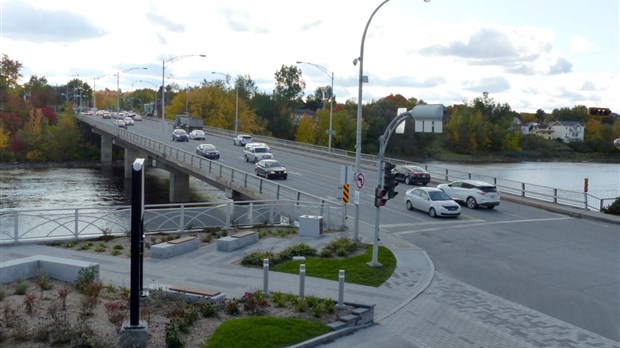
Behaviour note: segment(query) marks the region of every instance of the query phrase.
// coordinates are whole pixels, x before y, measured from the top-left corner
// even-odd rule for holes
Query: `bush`
[[[343,257],[347,256],[361,249],[362,248],[362,244],[351,239],[346,237],[342,237],[332,241],[324,247],[321,251],[320,256],[325,258],[338,256]]]
[[[616,215],[620,215],[620,197],[618,197],[612,204],[608,206],[601,209],[602,212],[607,214]]]
[[[271,264],[277,264],[280,258],[273,253],[269,251],[256,251],[244,256],[241,262],[242,265],[246,266],[250,266],[263,267],[263,259],[269,259]]]
[[[289,246],[283,250],[278,254],[280,261],[284,261],[291,260],[295,256],[307,256],[309,257],[318,255],[317,250],[304,243]]]
[[[96,278],[98,274],[97,270],[93,267],[89,267],[83,268],[78,272],[78,275],[74,283],[75,289],[82,293],[87,290],[90,285],[94,283]]]

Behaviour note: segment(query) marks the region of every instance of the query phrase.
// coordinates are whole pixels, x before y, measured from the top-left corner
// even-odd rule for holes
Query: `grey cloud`
[[[588,91],[596,91],[597,89],[596,85],[591,81],[585,81],[581,88],[581,90]]]
[[[319,20],[303,25],[302,25],[301,29],[302,31],[306,31],[313,28],[318,27],[323,23],[321,20]]]
[[[227,24],[230,29],[236,32],[246,32],[250,31],[250,27],[247,23],[247,15],[246,18],[239,18],[239,12],[234,11],[229,8],[223,8],[219,10],[219,11],[224,17]]]
[[[510,85],[508,81],[502,76],[495,77],[483,78],[477,81],[470,81],[465,83],[465,88],[469,90],[478,92],[500,93],[506,91],[510,89]]]
[[[182,33],[185,29],[185,25],[174,22],[162,16],[156,14],[152,12],[147,12],[146,15],[147,20],[152,23],[158,25],[162,27],[166,30],[173,32]]]
[[[423,49],[422,52],[429,54],[452,56],[474,59],[484,61],[497,62],[506,60],[513,61],[518,58],[522,59],[518,48],[514,46],[508,37],[504,33],[491,29],[483,28],[476,33],[465,43],[454,41],[445,46],[436,46]],[[532,56],[525,59],[532,59]]]
[[[548,74],[552,75],[557,74],[567,73],[572,71],[572,63],[571,63],[566,59],[561,57],[556,60],[556,61],[554,65],[550,66]]]
[[[31,41],[39,43],[46,42],[66,43],[103,36],[107,33],[102,29],[93,25],[81,16],[68,11],[56,11],[37,8],[27,3],[23,3],[19,1],[10,1],[3,4],[3,36],[10,39]]]

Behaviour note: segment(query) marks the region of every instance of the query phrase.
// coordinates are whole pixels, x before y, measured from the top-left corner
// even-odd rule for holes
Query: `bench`
[[[242,231],[229,235],[231,236],[222,237],[217,240],[217,250],[220,251],[230,252],[258,242],[259,236],[256,231]]]
[[[53,279],[74,283],[78,276],[80,271],[85,268],[94,268],[96,272],[96,280],[99,280],[99,264],[89,262],[42,255],[37,255],[19,259],[11,260],[2,263],[0,267],[0,284],[13,282],[21,278],[26,279],[34,277],[40,272]]]
[[[185,236],[187,237],[182,237],[166,242],[153,245],[150,248],[150,253],[151,257],[159,259],[165,259],[180,255],[185,253],[199,249],[200,243],[197,237],[189,236]]]
[[[182,293],[186,301],[191,302],[195,302],[201,299],[216,300],[222,300],[226,298],[222,292],[215,290],[193,287],[186,286],[180,285],[168,286],[157,284],[152,284],[144,287],[148,290],[153,291],[157,290],[164,291],[167,297],[177,296]]]

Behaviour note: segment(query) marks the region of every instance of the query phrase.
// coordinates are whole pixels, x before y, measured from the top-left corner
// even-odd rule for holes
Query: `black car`
[[[427,185],[430,181],[431,177],[430,173],[418,166],[412,165],[403,165],[397,166],[391,172],[396,175],[394,180],[398,181],[403,182],[408,185],[415,184]]]
[[[189,137],[187,132],[183,129],[178,128],[180,129],[175,129],[172,133],[172,140],[174,141],[187,142],[189,141]]]
[[[275,178],[287,179],[287,172],[286,168],[281,165],[277,160],[271,159],[265,159],[258,161],[255,165],[255,171],[257,176],[264,176],[266,179]]]
[[[220,157],[220,152],[214,145],[210,144],[200,144],[196,149],[196,154],[197,154],[206,158],[211,159],[219,159]]]

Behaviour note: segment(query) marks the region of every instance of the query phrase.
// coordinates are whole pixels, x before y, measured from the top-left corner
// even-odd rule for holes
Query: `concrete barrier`
[[[233,251],[244,247],[258,242],[259,236],[257,232],[253,231],[244,231],[242,232],[235,233],[229,236],[219,238],[217,241],[217,250],[227,252]]]
[[[150,248],[150,256],[154,258],[161,259],[166,259],[199,249],[200,245],[200,241],[195,237],[187,236],[189,237],[185,237],[179,238],[166,242],[153,245]]]
[[[39,255],[3,262],[0,268],[0,283],[10,283],[16,281],[21,278],[26,279],[34,277],[40,272],[54,279],[74,283],[78,276],[80,271],[84,268],[94,268],[96,271],[96,280],[99,280],[99,264],[77,260],[68,259],[50,256]]]

